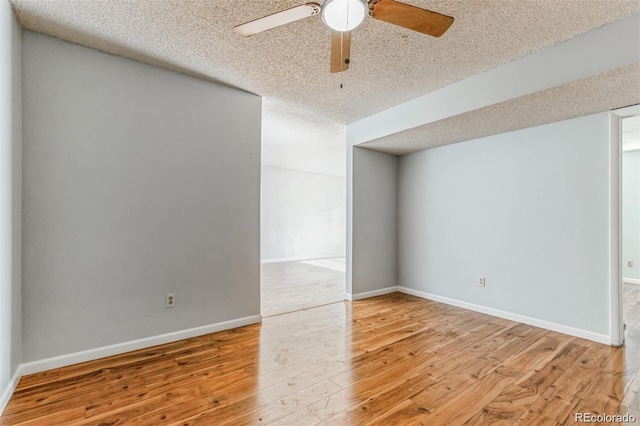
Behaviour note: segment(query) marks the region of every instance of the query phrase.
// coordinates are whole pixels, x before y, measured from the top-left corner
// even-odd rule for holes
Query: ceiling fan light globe
[[[322,7],[322,18],[324,23],[330,28],[340,32],[351,31],[362,23],[368,13],[368,4],[363,0],[326,0]]]

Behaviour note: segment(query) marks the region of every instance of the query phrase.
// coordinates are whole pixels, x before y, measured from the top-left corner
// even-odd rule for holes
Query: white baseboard
[[[6,387],[2,392],[0,399],[0,416],[3,412],[12,395],[19,381],[22,376],[21,364],[16,370],[10,380]]]
[[[634,284],[640,284],[640,279],[628,278],[623,278],[623,282],[625,283]]]
[[[136,350],[207,334],[252,324],[258,323],[262,321],[261,314],[232,320],[208,325],[126,342],[45,359],[21,364],[20,369],[21,375],[26,375],[92,360]]]
[[[543,320],[509,312],[470,303],[458,300],[400,286],[387,287],[389,288],[354,294],[345,294],[345,300],[358,300],[390,293],[397,291],[430,300],[498,317],[569,335],[590,340],[596,342],[610,345],[611,341],[610,336]]]
[[[610,336],[547,321],[509,312],[470,303],[446,297],[436,295],[400,286],[397,291],[434,301],[451,305],[478,312],[514,321],[557,332],[589,340],[600,343],[611,344]]]
[[[329,255],[323,256],[305,257],[287,258],[273,259],[261,260],[260,263],[263,264],[290,262],[314,260],[324,259],[343,258],[347,255],[343,254],[339,254],[337,255]]]
[[[345,294],[345,299],[348,300],[353,301],[377,296],[391,293],[399,291],[399,287],[395,286],[380,289],[366,292],[354,294]]]

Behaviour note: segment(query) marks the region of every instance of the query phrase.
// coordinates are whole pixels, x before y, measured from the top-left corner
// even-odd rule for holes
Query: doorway
[[[263,317],[272,316],[337,302],[344,301],[346,269],[344,242],[346,215],[345,177],[298,170],[288,170],[262,166],[261,212],[261,313]]]
[[[621,118],[621,125],[620,199],[620,214],[621,228],[620,250],[622,291],[623,337],[627,344],[640,345],[640,115]]]
[[[265,317],[343,301],[345,293],[346,221],[346,126],[271,99],[264,99],[262,115],[261,184],[260,231],[261,237],[261,315]]]

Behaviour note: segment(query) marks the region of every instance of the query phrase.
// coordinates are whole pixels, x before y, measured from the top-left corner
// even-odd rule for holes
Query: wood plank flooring
[[[261,308],[263,317],[272,316],[337,302],[343,301],[345,290],[345,269],[339,270],[346,265],[344,258],[309,261],[261,264]]]
[[[609,413],[628,410],[640,417],[640,347],[637,336],[630,336],[627,348],[615,348],[399,293],[392,294],[353,302],[341,302],[263,319],[263,323],[216,333],[23,377],[0,419],[0,425],[340,425],[553,425],[574,424],[574,412]]]
[[[640,284],[623,283],[623,305],[624,321],[630,331],[636,331],[640,332]]]

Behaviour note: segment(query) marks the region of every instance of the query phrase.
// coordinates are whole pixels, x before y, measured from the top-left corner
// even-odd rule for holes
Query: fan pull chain
[[[344,60],[344,52],[343,48],[344,44],[344,39],[343,41],[344,34],[342,31],[340,34],[340,57],[343,62]],[[343,72],[340,72],[340,87],[342,90],[343,86]],[[347,23],[348,21],[348,13],[347,14]],[[348,2],[347,4],[347,9],[348,7]],[[343,66],[342,64],[341,67]],[[348,8],[347,11],[348,12]]]
[[[344,64],[348,59],[349,58],[344,58],[344,32],[341,32],[340,37],[341,37],[340,48],[341,51],[340,56],[343,63],[341,65],[341,71],[340,80],[341,78],[340,86],[341,90],[343,88],[344,76],[343,77],[344,71]],[[349,27],[349,4],[350,4],[347,0],[346,6],[347,10],[346,12],[347,28]]]
[[[344,64],[347,63],[348,65],[349,58],[344,58],[344,32],[340,32],[340,63],[341,61],[340,68],[340,89],[344,88]],[[349,27],[349,2],[345,2],[345,6],[347,9],[347,27]]]

